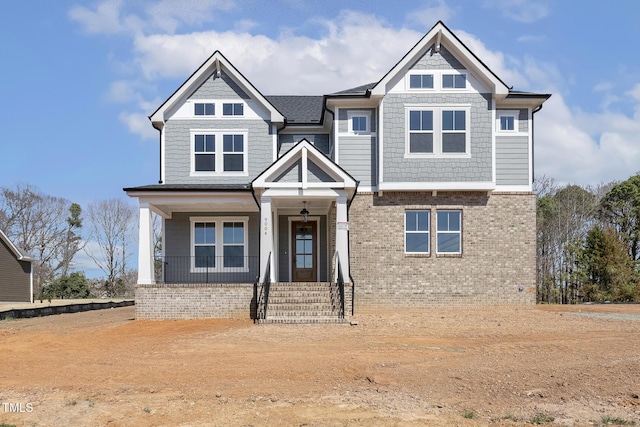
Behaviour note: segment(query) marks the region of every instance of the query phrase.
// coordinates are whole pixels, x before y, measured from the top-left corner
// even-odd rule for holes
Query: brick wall
[[[384,308],[397,307],[413,309],[437,305],[455,305],[464,306],[501,304],[531,306],[535,304],[536,238],[535,194],[530,193],[516,193],[440,192],[434,197],[431,192],[385,192],[382,197],[370,193],[356,195],[349,212],[350,226],[351,271],[355,284],[355,314]],[[436,240],[436,213],[437,209],[460,209],[462,213],[462,254],[454,256],[435,255]],[[429,209],[431,214],[430,240],[431,253],[427,255],[407,255],[404,251],[404,214],[406,209]]]
[[[136,286],[136,318],[145,320],[166,319],[221,318],[255,318],[255,292],[253,284],[143,284]]]

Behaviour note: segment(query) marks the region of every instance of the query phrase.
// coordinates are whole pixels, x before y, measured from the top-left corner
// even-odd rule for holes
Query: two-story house
[[[419,309],[433,305],[534,304],[536,264],[535,197],[532,191],[534,115],[550,95],[514,91],[497,76],[440,21],[378,82],[323,96],[265,96],[217,50],[149,117],[159,134],[161,183],[124,189],[140,203],[139,275],[136,295],[138,318],[173,318],[251,316],[262,321],[332,321],[359,312],[388,308]],[[154,259],[151,220],[152,211],[162,217],[162,258]]]

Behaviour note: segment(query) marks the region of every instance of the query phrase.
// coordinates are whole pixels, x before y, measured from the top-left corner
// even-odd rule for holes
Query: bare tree
[[[137,211],[134,206],[120,199],[111,199],[92,203],[88,206],[88,214],[90,222],[90,239],[97,244],[98,249],[92,250],[87,246],[85,250],[106,276],[102,291],[105,296],[123,296],[126,292],[126,288],[131,285],[128,282],[131,275],[127,267],[130,251],[129,247],[133,238],[133,231],[136,224],[135,220]]]
[[[66,274],[72,264],[74,256],[81,248],[81,238],[79,234],[82,223],[80,206],[72,203],[65,199],[46,195],[29,185],[19,185],[12,189],[4,187],[0,188],[0,228],[21,248],[36,258],[34,269],[34,294],[39,297],[43,287],[61,273]]]

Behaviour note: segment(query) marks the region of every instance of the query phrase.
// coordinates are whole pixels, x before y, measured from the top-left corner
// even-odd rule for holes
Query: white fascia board
[[[327,106],[334,108],[376,108],[383,97],[377,96],[365,98],[367,97],[331,98],[332,97],[327,98]]]
[[[425,53],[427,48],[439,40],[462,64],[484,80],[492,87],[497,98],[505,97],[509,92],[509,88],[493,74],[489,68],[477,59],[470,49],[463,45],[447,27],[439,21],[391,70],[372,89],[372,95],[385,96],[387,84],[399,74],[408,71],[409,66],[415,62],[417,58]]]
[[[298,134],[319,133],[325,133],[328,131],[326,126],[320,125],[299,125],[288,123],[286,127],[282,129],[277,133],[282,134]]]
[[[495,188],[494,193],[515,193],[513,192],[522,193],[531,193],[532,191],[532,187],[528,185],[497,185]]]
[[[496,187],[495,183],[491,182],[384,182],[379,184],[379,190],[384,191],[468,191],[493,191]]]
[[[246,92],[266,108],[271,113],[271,122],[284,123],[284,118],[248,80],[224,57],[220,51],[215,51],[180,87],[177,91],[166,100],[150,117],[152,123],[165,122],[165,113],[179,103],[184,102],[185,98],[208,77],[212,73],[221,69],[232,77],[242,88]]]
[[[530,108],[534,109],[543,104],[548,98],[548,96],[543,96],[519,97],[508,98],[510,97],[497,100],[496,107],[498,109],[508,108],[511,109]]]
[[[343,194],[343,192],[339,190],[320,188],[309,188],[305,189],[297,188],[269,188],[261,196],[274,197],[313,197],[334,198]]]

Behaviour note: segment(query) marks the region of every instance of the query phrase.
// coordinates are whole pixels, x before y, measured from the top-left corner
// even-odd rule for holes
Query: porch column
[[[261,214],[261,220],[260,229],[261,233],[260,238],[260,263],[259,280],[263,280],[263,275],[264,275],[269,261],[271,261],[270,274],[270,281],[275,282],[275,269],[273,263],[275,258],[273,252],[273,227],[271,198],[268,196],[261,196],[261,206],[260,210]]]
[[[347,204],[347,195],[341,195],[336,198],[336,250],[338,253],[338,257],[342,268],[343,278],[345,283],[350,282],[349,270],[349,244],[348,240],[349,236],[348,231]]]
[[[153,246],[153,236],[151,212],[149,204],[147,203],[140,202],[139,231],[138,265],[138,284],[155,284],[154,271]]]

